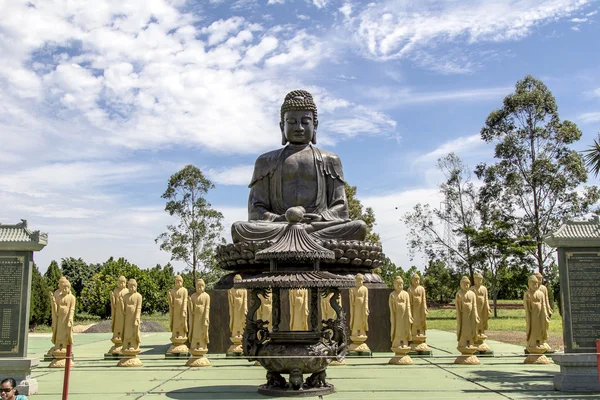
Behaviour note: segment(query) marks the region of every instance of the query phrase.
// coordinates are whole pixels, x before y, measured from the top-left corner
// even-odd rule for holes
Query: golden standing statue
[[[55,299],[52,305],[52,314],[55,318],[55,323],[53,327],[52,340],[55,346],[53,353],[54,358],[48,367],[55,368],[64,368],[66,364],[67,345],[73,344],[73,323],[76,301],[75,296],[71,294],[71,286],[69,281],[63,277],[59,282],[59,293],[53,298]]]
[[[351,344],[349,347],[349,351],[362,353],[363,352],[371,352],[368,346],[365,342],[367,338],[369,307],[368,290],[364,285],[364,277],[361,273],[355,275],[356,286],[349,291],[350,307],[351,312],[350,317]]]
[[[308,331],[308,316],[309,312],[308,301],[308,289],[290,289],[289,292],[290,316],[290,330],[295,331]]]
[[[196,291],[189,299],[190,330],[189,332],[191,357],[185,366],[206,366],[210,365],[209,360],[204,356],[208,351],[207,346],[209,342],[209,327],[210,321],[209,317],[210,311],[210,297],[205,291],[205,283],[202,279],[198,279],[195,286]]]
[[[137,283],[135,279],[128,280],[128,292],[123,296],[124,312],[123,345],[122,352],[124,356],[117,365],[123,367],[134,367],[141,366],[142,363],[137,356],[140,351],[141,336],[140,332],[141,324],[142,297],[137,291]]]
[[[462,353],[455,361],[456,364],[479,364],[480,362],[474,354],[478,349],[475,345],[475,341],[477,334],[477,326],[480,321],[477,310],[477,301],[475,293],[470,290],[471,283],[468,277],[463,276],[460,283],[460,289],[456,295],[455,301],[457,324],[457,335],[458,345],[457,349]]]
[[[390,364],[405,365],[414,364],[408,353],[411,350],[409,344],[412,339],[411,334],[411,327],[413,320],[411,311],[410,296],[404,289],[404,282],[400,276],[396,276],[394,282],[394,290],[389,297],[389,305],[390,315],[392,351],[396,354],[389,362]]]
[[[128,291],[126,278],[120,275],[117,287],[111,291],[110,295],[111,307],[111,330],[113,334],[111,341],[112,341],[113,345],[108,353],[111,354],[121,354],[122,346],[122,338],[124,323],[124,310],[123,297]]]
[[[57,318],[56,311],[56,298],[60,295],[61,291],[61,283],[67,278],[63,276],[58,280],[58,288],[53,292],[50,291],[48,294],[50,299],[51,309],[51,327],[53,334],[56,329]],[[56,348],[56,345],[53,338],[52,340],[52,346],[45,355],[49,357],[53,357],[53,353]]]
[[[259,294],[258,296],[260,300],[261,304],[257,312],[257,319],[264,321],[268,321],[271,325],[272,321],[272,296],[270,293],[266,293],[266,295]],[[269,329],[270,325],[265,326]]]
[[[416,273],[411,276],[411,284],[408,289],[408,293],[410,298],[411,312],[413,319],[413,323],[411,327],[411,332],[412,340],[411,349],[415,351],[429,351],[429,348],[426,343],[426,337],[427,323],[426,319],[428,312],[425,288],[420,283],[420,276]]]
[[[183,286],[183,279],[179,274],[175,278],[175,286],[168,293],[168,298],[170,322],[170,329],[172,333],[171,338],[172,345],[171,345],[167,353],[176,354],[181,354],[188,353],[187,341],[188,325],[187,313],[188,309],[187,300],[188,302],[188,291]]]
[[[321,313],[321,317],[326,320],[330,319],[337,320],[337,315],[335,309],[331,305],[330,301],[334,294],[330,292],[326,297],[322,297],[320,301]],[[338,296],[337,302],[340,307],[342,306],[341,297],[342,296]]]
[[[242,342],[242,337],[245,326],[248,307],[247,298],[247,290],[234,288],[228,289],[228,296],[231,338],[232,344],[226,353],[240,355],[243,353]],[[234,282],[238,282],[242,280],[242,276],[238,274],[234,276]]]
[[[546,297],[543,292],[539,289],[539,282],[537,276],[533,275],[528,279],[528,290],[524,295],[524,304],[526,319],[526,329],[527,349],[530,354],[525,360],[525,363],[548,364],[551,362],[543,353],[550,349],[546,342],[550,316],[547,307]]]
[[[484,332],[488,329],[488,320],[491,313],[488,297],[488,290],[483,284],[483,277],[481,273],[476,273],[474,276],[474,284],[470,290],[476,295],[477,305],[477,310],[479,318],[479,322],[477,325],[477,334],[475,340],[475,344],[480,352],[487,352],[491,350],[489,346],[484,342],[487,337]]]

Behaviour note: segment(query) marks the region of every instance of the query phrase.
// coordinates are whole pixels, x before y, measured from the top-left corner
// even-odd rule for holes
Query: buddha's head
[[[538,289],[539,285],[539,281],[536,275],[531,275],[528,281],[528,284],[529,290],[534,291]]]
[[[62,293],[65,294],[65,295],[70,293],[71,291],[71,285],[67,278],[63,277],[59,282],[59,287]]]
[[[483,279],[483,275],[480,273],[475,273],[474,276],[474,284],[478,286],[481,285],[482,285]]]
[[[127,285],[127,281],[125,277],[126,276],[120,276],[118,282],[118,288],[121,289],[125,289]]]
[[[183,279],[180,274],[175,277],[175,288],[180,289],[178,288],[182,288],[183,284]]]
[[[462,290],[467,291],[468,291],[471,285],[470,279],[466,276],[463,276],[460,282],[460,286]]]
[[[420,276],[416,273],[414,273],[411,278],[411,284],[415,287],[420,285]]]
[[[363,275],[359,273],[360,274],[356,274],[355,279],[356,283],[356,287],[360,287],[362,286],[364,281],[364,277]]]
[[[234,282],[237,282],[242,281],[242,278],[240,274],[236,274],[233,279]]]
[[[403,290],[404,286],[404,282],[402,278],[400,276],[396,276],[393,283],[394,289],[399,292]]]
[[[137,283],[135,279],[130,279],[128,282],[128,289],[130,294],[136,293],[137,291]]]
[[[316,134],[318,123],[317,112],[317,108],[312,96],[309,92],[302,90],[294,90],[287,94],[281,107],[280,120],[280,126],[282,134],[282,144],[284,145],[288,142],[295,144],[307,144],[311,142],[316,145]]]
[[[205,283],[203,279],[198,279],[196,282],[195,286],[197,294],[198,293],[203,293],[205,289]]]
[[[538,283],[541,285],[543,282],[543,277],[541,273],[539,272],[538,272],[534,274],[538,280]]]

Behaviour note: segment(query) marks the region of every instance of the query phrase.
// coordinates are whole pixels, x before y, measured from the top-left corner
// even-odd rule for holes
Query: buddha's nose
[[[304,131],[304,127],[302,126],[301,122],[300,122],[296,124],[295,129],[297,131]]]

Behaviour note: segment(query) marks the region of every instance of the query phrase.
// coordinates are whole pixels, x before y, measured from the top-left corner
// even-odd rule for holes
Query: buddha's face
[[[137,283],[135,282],[130,281],[128,284],[128,289],[130,294],[136,293],[137,291]]]
[[[403,280],[401,279],[395,279],[394,282],[394,289],[399,292],[403,290]]]
[[[478,275],[474,276],[474,281],[475,285],[479,285],[478,286],[482,284],[483,278],[480,276],[476,276]]]
[[[283,126],[283,132],[286,138],[290,143],[297,144],[308,144],[312,139],[315,133],[313,112],[309,110],[301,110],[299,111],[289,111],[285,112]]]
[[[468,279],[462,279],[461,282],[461,287],[464,291],[468,291],[470,287],[470,280]]]
[[[419,286],[420,282],[420,277],[417,275],[416,275],[412,277],[411,280],[413,286]]]
[[[364,281],[364,277],[362,275],[358,274],[355,278],[356,283],[356,287],[360,287],[362,286]]]
[[[537,280],[538,279],[529,279],[528,284],[529,289],[532,291],[534,291],[538,289],[539,283]]]
[[[181,276],[177,276],[175,279],[175,287],[178,289],[182,287],[183,285],[183,280]]]
[[[197,293],[203,293],[205,289],[205,284],[204,282],[199,280],[199,281],[196,282],[196,289]]]
[[[126,279],[123,277],[122,276],[119,280],[118,284],[118,288],[121,289],[125,289],[126,287]]]

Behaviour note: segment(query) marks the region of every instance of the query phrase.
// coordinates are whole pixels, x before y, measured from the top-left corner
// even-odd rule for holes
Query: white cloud
[[[328,0],[312,0],[314,5],[318,8],[322,8],[326,6],[328,2]]]
[[[284,4],[285,2],[285,0],[268,0],[267,4]]]
[[[338,9],[345,17],[347,19],[351,16],[353,9],[352,3],[346,2],[348,3],[345,3]]]
[[[597,89],[585,92],[584,95],[587,97],[600,97],[600,88],[597,88]]]
[[[219,169],[210,168],[206,170],[207,177],[215,184],[226,185],[239,185],[246,186],[249,184],[252,177],[254,166],[252,165],[241,165],[232,167]]]
[[[578,116],[578,118],[582,123],[587,124],[600,122],[600,112],[586,112],[588,113],[583,113]]]
[[[586,18],[573,18],[569,21],[576,23],[580,23],[588,21],[588,19]]]
[[[473,0],[463,1],[453,0],[442,2],[429,0],[418,2],[401,2],[391,0],[381,3],[371,3],[347,24],[355,34],[356,43],[362,48],[367,56],[380,60],[420,56],[430,53],[441,43],[455,43],[461,45],[483,42],[494,42],[518,40],[529,35],[535,26],[568,17],[587,6],[587,0],[525,0],[495,1]]]
[[[457,138],[444,143],[432,151],[417,157],[414,161],[414,163],[430,163],[434,162],[441,157],[443,157],[451,153],[459,153],[464,154],[486,144],[481,139],[480,134],[475,134],[470,136]]]

